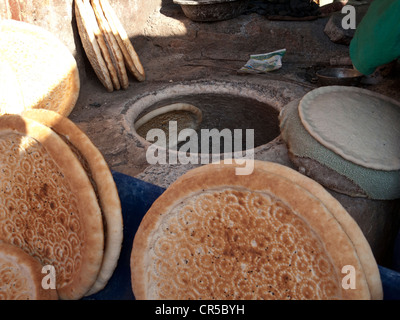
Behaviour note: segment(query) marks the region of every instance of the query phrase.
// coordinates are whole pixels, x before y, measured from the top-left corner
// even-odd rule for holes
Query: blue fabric
[[[121,203],[124,227],[123,242],[120,257],[116,268],[106,287],[104,289],[93,295],[83,298],[83,300],[133,300],[134,298],[131,285],[130,258],[134,236],[139,226],[142,219],[152,204],[166,189],[150,184],[138,179],[116,172],[112,172],[118,191]]]
[[[384,300],[400,300],[400,273],[390,269],[380,266],[379,267],[384,295]]]

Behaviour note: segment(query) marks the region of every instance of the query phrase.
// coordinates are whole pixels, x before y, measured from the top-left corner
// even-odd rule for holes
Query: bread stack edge
[[[144,81],[146,77],[145,72],[139,57],[132,44],[121,22],[113,9],[107,0],[75,0],[75,14],[79,33],[85,53],[99,80],[109,93],[115,90],[127,89],[130,83],[128,74],[130,74],[138,81]]]

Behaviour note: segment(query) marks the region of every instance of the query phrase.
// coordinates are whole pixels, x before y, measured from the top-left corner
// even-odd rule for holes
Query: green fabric
[[[283,108],[280,114],[280,128],[283,139],[292,153],[297,156],[313,159],[331,169],[348,178],[365,191],[369,198],[380,200],[388,200],[400,198],[400,171],[383,171],[366,168],[351,162],[338,155],[315,140],[302,125],[298,110],[299,100],[290,103]]]
[[[354,66],[357,70],[365,75],[369,75],[373,73],[377,67],[386,64],[395,60],[400,56],[400,0],[375,0],[370,5],[367,12],[357,27],[355,34],[350,44],[350,56]]]

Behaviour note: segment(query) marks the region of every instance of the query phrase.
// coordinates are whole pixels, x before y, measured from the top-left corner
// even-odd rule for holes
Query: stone
[[[326,24],[324,29],[324,33],[328,36],[331,41],[338,44],[349,45],[355,33],[355,29],[344,29],[342,26],[342,20],[348,13],[344,14],[340,11],[331,14],[331,16]],[[362,19],[368,9],[368,5],[360,5],[355,7],[356,9],[356,27]]]
[[[342,20],[344,16],[341,12],[339,12],[332,14],[332,15],[328,21],[324,29],[324,33],[328,36],[331,41],[338,44],[349,45],[354,35],[355,31],[356,30],[350,29],[343,29],[342,24]]]

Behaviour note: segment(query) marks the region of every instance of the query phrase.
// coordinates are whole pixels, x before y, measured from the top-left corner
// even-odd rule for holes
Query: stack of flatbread
[[[280,127],[283,139],[287,145],[290,158],[300,171],[332,190],[354,197],[361,197],[380,200],[388,200],[400,198],[400,102],[383,95],[368,90],[355,87],[337,86],[328,86],[312,90],[299,100],[292,101],[282,109],[280,116]]]
[[[17,247],[39,262],[41,266],[55,270],[55,285],[58,297],[62,299],[79,299],[86,295],[94,294],[104,288],[113,273],[118,261],[122,243],[123,225],[119,196],[111,173],[100,152],[77,126],[67,118],[53,111],[43,110],[25,110],[22,115],[10,114],[0,116],[0,230],[0,242]],[[28,287],[32,290],[30,297],[47,297],[35,293],[46,274],[35,275],[24,266],[25,258],[21,257],[14,269],[24,269],[25,276],[34,284]],[[7,288],[19,291],[19,287],[12,286],[7,276],[3,272],[0,276],[0,296],[6,291],[5,297],[28,297],[24,287],[21,292],[9,292]]]
[[[382,286],[378,267],[369,245],[359,227],[343,207],[318,183],[290,168],[269,162],[254,161],[254,171],[249,175],[235,175],[240,165],[226,163],[206,165],[192,170],[182,176],[165,191],[153,204],[143,219],[135,236],[131,256],[131,268],[132,288],[136,299],[308,299],[382,299]]]
[[[138,56],[124,28],[113,9],[107,0],[77,0],[75,3],[75,13],[78,29],[84,50],[97,76],[108,92],[123,89],[127,89],[129,85],[128,71],[139,81],[145,81],[145,72]]]
[[[58,300],[57,290],[53,289],[47,282],[46,287],[41,285],[45,276],[42,272],[43,268],[42,264],[36,259],[17,246],[12,245],[0,242],[0,300]]]
[[[68,49],[58,38],[48,31],[38,26],[14,20],[1,20],[0,26],[0,114],[9,113],[18,114],[27,109],[45,109],[55,111],[65,116],[69,115],[73,109],[79,96],[80,82],[76,60]]]

